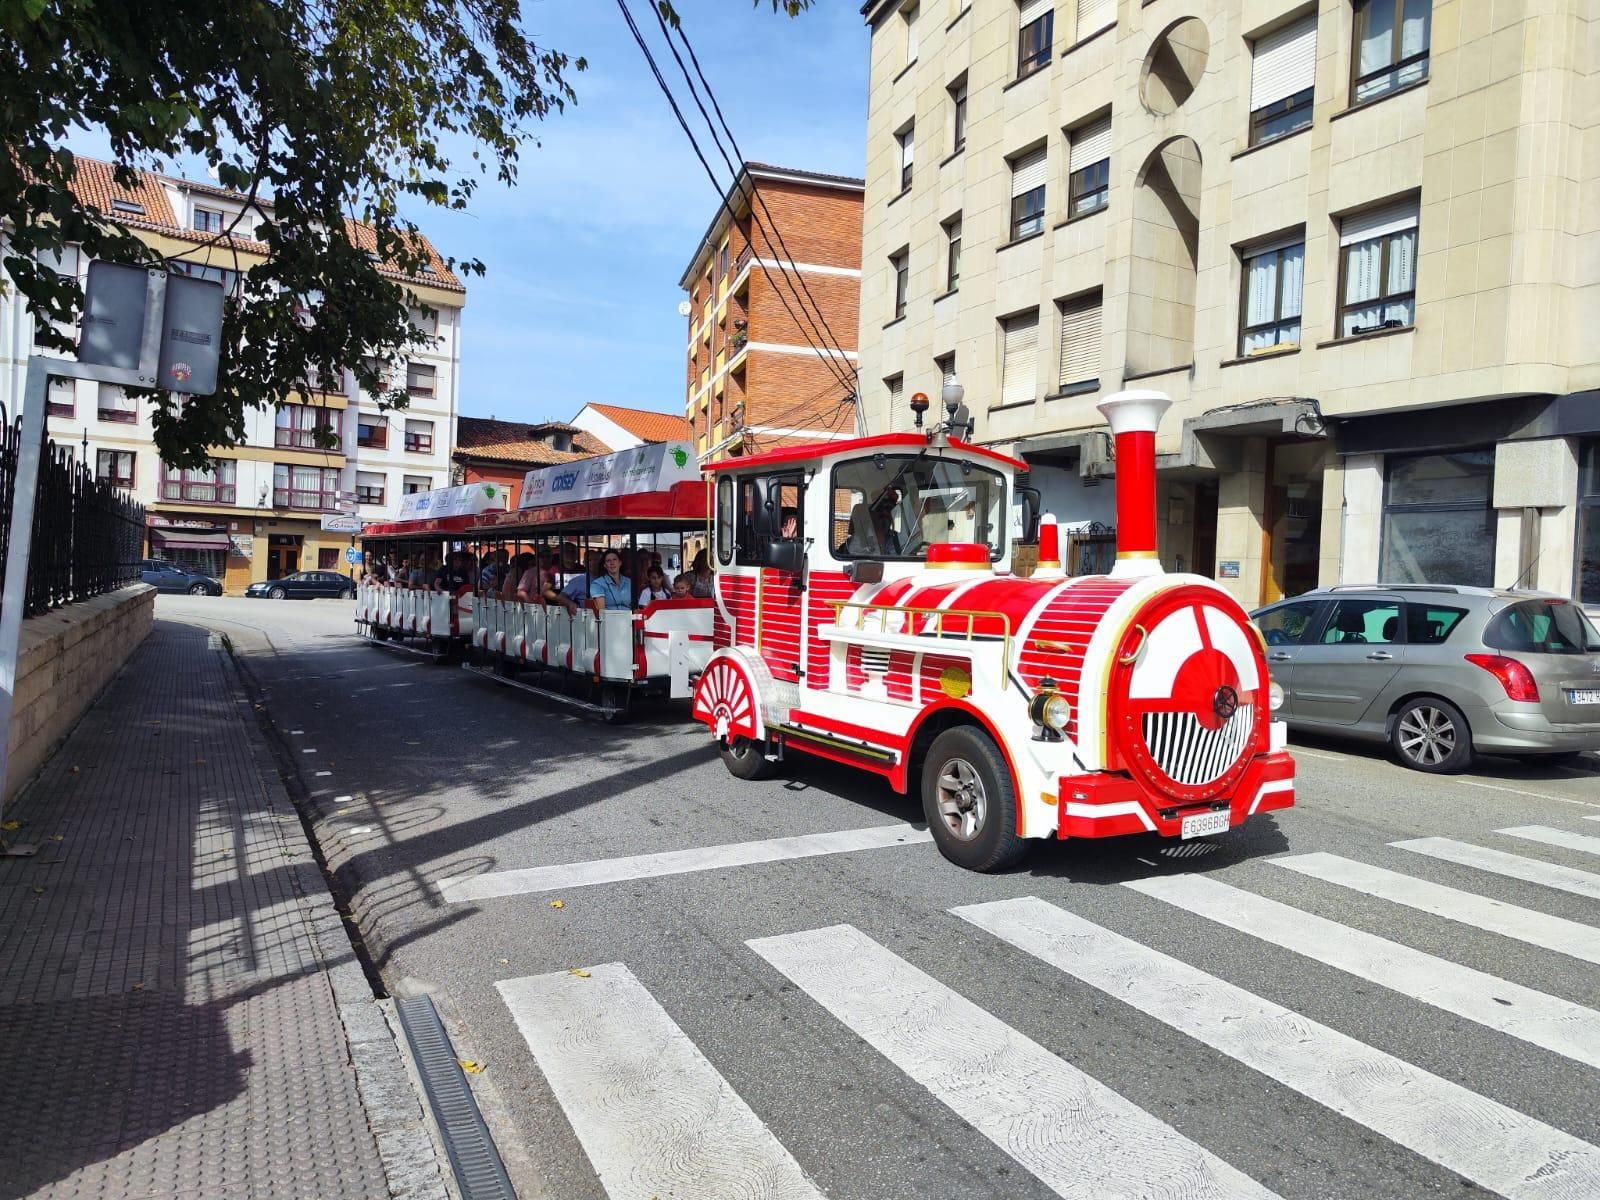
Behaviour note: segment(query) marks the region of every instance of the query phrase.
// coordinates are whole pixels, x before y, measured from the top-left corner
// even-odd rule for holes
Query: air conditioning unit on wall
[[[1078,465],[1080,477],[1086,485],[1097,483],[1101,480],[1115,477],[1115,468],[1111,439],[1107,436],[1096,434],[1085,439],[1080,448]]]

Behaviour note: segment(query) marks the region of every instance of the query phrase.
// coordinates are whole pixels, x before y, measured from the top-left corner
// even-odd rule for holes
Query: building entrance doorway
[[[1192,569],[1196,574],[1216,579],[1217,522],[1220,485],[1214,478],[1197,482],[1194,495],[1193,550]]]
[[[1319,584],[1323,465],[1326,451],[1325,441],[1278,441],[1267,446],[1263,560],[1261,603],[1265,604],[1309,591]]]
[[[268,569],[268,579],[277,579],[282,578],[299,570],[302,544],[302,538],[297,535],[272,535],[269,548]]]

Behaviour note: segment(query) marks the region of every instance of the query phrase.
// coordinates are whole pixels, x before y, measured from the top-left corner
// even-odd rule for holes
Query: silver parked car
[[[1600,635],[1576,603],[1550,594],[1468,587],[1409,585],[1387,587],[1346,585],[1316,590],[1257,610],[1252,616],[1265,641],[1269,672],[1286,697],[1277,715],[1295,729],[1387,741],[1404,766],[1439,774],[1465,769],[1476,752],[1511,755],[1548,762],[1600,749]]]

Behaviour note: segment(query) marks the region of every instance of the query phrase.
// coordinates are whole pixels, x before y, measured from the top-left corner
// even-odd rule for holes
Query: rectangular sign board
[[[96,260],[89,264],[78,352],[79,362],[131,371],[139,370],[149,273],[145,268]]]
[[[212,395],[216,390],[223,317],[223,288],[219,282],[171,274],[167,280],[157,387],[187,394]]]
[[[508,492],[499,484],[479,482],[405,495],[402,499],[398,520],[404,521],[480,514],[507,509]]]
[[[323,514],[320,519],[320,528],[324,531],[350,533],[360,533],[364,524],[359,517],[354,515],[339,515]]]
[[[149,386],[186,394],[207,395],[215,393],[221,340],[224,292],[220,283],[176,274],[166,275],[157,363],[141,362],[146,312],[151,292],[152,268],[96,260],[90,263],[77,357],[83,363],[133,372],[150,372]],[[160,268],[153,271],[160,284]]]
[[[702,477],[692,448],[688,442],[666,442],[531,470],[525,476],[518,508],[528,508],[554,504],[663,491],[680,482],[697,481]]]

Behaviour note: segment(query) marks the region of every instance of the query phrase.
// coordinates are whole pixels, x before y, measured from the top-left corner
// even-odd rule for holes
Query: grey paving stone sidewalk
[[[360,977],[296,815],[279,783],[236,670],[218,640],[189,625],[161,622],[31,787],[5,812],[24,826],[11,836],[39,843],[38,856],[0,862],[0,1197],[388,1197],[392,1192],[378,1148],[384,1118],[368,1121],[350,1045],[400,1061],[389,1047],[360,1046],[382,1022],[367,996],[352,1004],[350,979]],[[362,1006],[364,1034],[346,1031],[345,1013]]]

